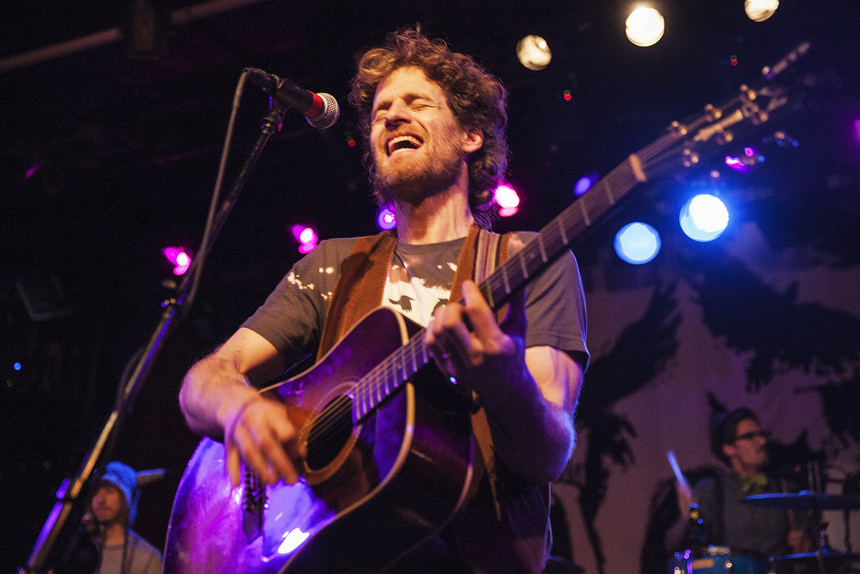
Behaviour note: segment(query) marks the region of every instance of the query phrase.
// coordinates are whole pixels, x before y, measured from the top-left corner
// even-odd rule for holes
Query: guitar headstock
[[[810,51],[810,42],[803,42],[773,66],[766,66],[762,71],[762,78],[754,83],[741,85],[736,94],[720,105],[707,104],[702,112],[670,124],[664,136],[635,154],[648,178],[652,180],[655,176],[680,168],[693,168],[758,131],[771,126],[776,130],[775,123],[800,108],[809,90],[816,82],[815,76],[791,74],[793,64]]]

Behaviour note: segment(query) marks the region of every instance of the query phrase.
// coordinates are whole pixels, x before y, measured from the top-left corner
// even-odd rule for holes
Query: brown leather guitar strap
[[[351,253],[341,266],[340,275],[335,286],[326,316],[317,356],[318,361],[367,314],[380,306],[390,265],[397,242],[395,234],[390,231],[385,231],[377,235],[362,237],[357,240]]]
[[[502,236],[479,228],[476,233],[470,233],[461,254],[450,297],[451,301],[459,301],[462,297],[461,285],[463,280],[470,277],[479,284],[491,274],[495,268],[507,260],[510,234]],[[501,522],[501,510],[498,494],[498,481],[495,462],[495,456],[490,427],[485,410],[481,406],[471,415],[472,429],[481,457],[476,460],[475,477],[470,485],[469,500],[476,494],[481,482],[481,462],[491,489],[497,519]],[[506,310],[504,307],[497,313],[497,319],[501,320]]]

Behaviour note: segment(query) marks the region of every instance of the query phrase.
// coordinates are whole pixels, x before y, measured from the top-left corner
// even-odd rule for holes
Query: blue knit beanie
[[[107,482],[116,486],[123,495],[126,503],[129,509],[129,522],[128,527],[130,528],[134,522],[137,512],[137,508],[140,492],[137,482],[137,474],[132,468],[120,462],[114,461],[108,463],[105,468],[105,473],[99,478],[103,482]]]

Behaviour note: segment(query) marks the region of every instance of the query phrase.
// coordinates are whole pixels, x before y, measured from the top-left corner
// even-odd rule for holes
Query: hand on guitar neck
[[[568,355],[549,347],[525,348],[527,321],[525,310],[525,291],[512,296],[505,319],[499,324],[474,282],[466,281],[462,285],[463,303],[451,303],[438,310],[425,332],[425,343],[432,352],[437,366],[446,376],[454,377],[459,385],[478,394],[481,404],[485,408],[493,437],[495,453],[516,473],[537,484],[554,480],[561,473],[572,451],[575,436],[571,417],[582,380],[581,368]]]

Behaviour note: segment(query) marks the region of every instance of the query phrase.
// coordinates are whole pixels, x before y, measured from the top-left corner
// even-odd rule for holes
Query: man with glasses
[[[697,545],[711,545],[728,547],[731,551],[752,554],[764,560],[771,556],[776,556],[809,551],[809,542],[802,528],[805,522],[805,516],[794,516],[785,510],[753,506],[739,502],[746,496],[785,491],[785,485],[765,473],[768,457],[768,433],[762,430],[757,415],[747,408],[739,408],[729,412],[720,412],[713,417],[710,430],[711,451],[729,468],[698,482],[691,493],[677,487],[680,515],[678,522],[666,533],[665,548],[671,553]],[[691,504],[693,511],[698,510],[700,522],[691,519]]]

